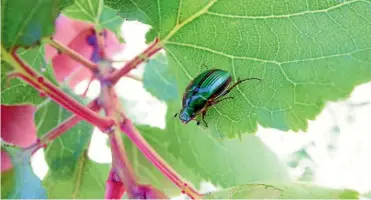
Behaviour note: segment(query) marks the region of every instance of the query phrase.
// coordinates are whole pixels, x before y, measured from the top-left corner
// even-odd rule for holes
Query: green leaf
[[[41,97],[38,91],[27,83],[17,78],[8,79],[7,74],[12,72],[13,70],[12,66],[7,63],[2,62],[1,73],[1,98],[2,104],[10,105],[17,104],[32,104],[37,105],[43,102],[46,98]],[[56,81],[51,63],[45,60],[45,49],[43,44],[39,46],[27,49],[20,48],[17,53],[22,59],[25,63],[30,65],[31,67],[50,81],[55,84],[58,85],[57,81]]]
[[[333,189],[325,188],[317,186],[298,183],[256,183],[252,184],[241,185],[212,193],[205,196],[206,199],[259,199],[320,199],[359,199],[359,193],[355,191],[346,189]]]
[[[319,1],[294,2],[282,0],[272,2],[256,0],[250,1],[205,0],[173,1],[129,0],[105,0],[106,4],[120,10],[120,15],[150,24],[166,50],[170,68],[176,78],[180,97],[188,84],[194,77],[205,70],[201,65],[223,69],[231,73],[232,79],[255,77],[263,79],[263,81],[252,81],[241,84],[229,94],[234,100],[219,104],[209,109],[206,117],[209,127],[214,136],[233,138],[243,133],[255,133],[259,124],[264,127],[297,131],[307,129],[308,120],[313,120],[321,111],[327,101],[332,101],[347,98],[356,85],[371,81],[371,37],[367,37],[371,31],[371,1],[354,0],[348,1]],[[177,109],[180,110],[181,104],[179,100]]]
[[[171,76],[169,72],[168,66],[166,58],[163,54],[158,54],[146,64],[145,69],[143,76],[143,85],[145,89],[160,100],[167,101],[176,99],[178,92],[176,86],[176,82],[175,77]]]
[[[209,181],[218,186],[225,187],[229,187],[256,181],[265,181],[269,180],[284,181],[288,181],[289,177],[287,169],[284,165],[269,148],[264,145],[256,136],[250,135],[241,136],[241,140],[237,139],[224,140],[218,141],[212,137],[207,129],[203,130],[194,124],[185,125],[179,122],[178,119],[173,117],[175,110],[169,106],[167,114],[167,122],[165,130],[153,128],[140,129],[141,134],[145,136],[147,140],[161,156],[165,156],[166,161],[168,161],[170,166],[176,166],[180,161],[188,168],[184,168],[179,167],[179,174],[189,180],[195,185],[199,184],[198,180],[188,176],[186,172],[196,175],[204,180]],[[169,152],[175,159],[166,159]],[[156,143],[155,141],[162,141]]]
[[[135,174],[138,175],[142,184],[149,184],[157,188],[162,190],[166,195],[171,196],[178,196],[180,192],[179,188],[176,186],[165,176],[151,163],[150,163],[130,140],[130,139],[124,136],[124,144],[130,161],[133,167]],[[166,150],[169,145],[160,129],[147,126],[139,126],[137,127],[141,134],[146,140],[166,162],[170,164],[171,167],[175,169],[176,172],[180,174],[197,187],[199,187],[199,184],[202,180],[202,178],[193,173],[192,170],[181,161],[175,158],[171,153]]]
[[[39,92],[34,88],[25,82],[17,78],[9,78],[8,79],[7,74],[11,73],[13,70],[12,66],[7,63],[2,61],[1,64],[1,104],[7,105],[22,104],[32,104],[37,105],[44,101],[45,100],[44,98],[40,96]]]
[[[27,64],[54,84],[59,85],[55,78],[51,60],[47,61],[45,58],[45,47],[43,43],[42,45],[41,45],[37,47],[26,49],[22,49],[22,48],[17,51],[17,53]]]
[[[123,41],[121,35],[121,26],[124,20],[124,19],[117,15],[117,11],[116,11],[109,7],[104,5],[102,0],[75,0],[74,3],[63,10],[63,14],[69,17],[80,20],[93,23],[98,29],[107,29],[111,31],[116,34],[117,38]]]
[[[100,199],[104,198],[105,190],[105,183],[107,179],[109,171],[109,164],[105,164],[97,163],[93,161],[88,158],[87,153],[84,153],[79,159],[78,163],[71,163],[67,160],[70,165],[75,165],[76,169],[71,173],[64,163],[61,167],[65,169],[53,170],[47,174],[43,182],[48,192],[48,198],[67,199],[74,198],[95,199]]]
[[[9,155],[11,159],[13,167],[12,169],[8,170],[5,176],[2,175],[2,191],[5,190],[4,192],[6,196],[4,198],[11,199],[39,199],[37,198],[45,199],[47,198],[45,190],[42,185],[41,181],[34,173],[30,164],[30,159],[31,153],[14,146],[10,146],[2,142],[1,149],[6,151]],[[5,187],[3,189],[3,182]],[[3,193],[1,197],[3,198]]]
[[[37,43],[42,37],[51,36],[54,32],[54,22],[58,15],[60,10],[69,5],[73,1],[69,0],[46,1],[44,0],[29,1],[19,0],[5,0],[1,2],[2,19],[1,23],[2,33],[2,43],[6,49],[16,46],[28,47]]]
[[[45,153],[46,161],[49,167],[49,170],[43,182],[44,186],[46,187],[49,198],[104,198],[104,186],[105,180],[108,176],[109,164],[100,164],[89,160],[86,154],[93,131],[93,126],[85,121],[81,121],[57,138],[45,148]],[[65,120],[72,115],[71,113],[53,101],[48,100],[39,105],[38,109],[35,115],[35,121],[38,132],[38,137],[42,136],[60,124]],[[80,99],[69,90],[64,90],[81,103],[84,102]]]

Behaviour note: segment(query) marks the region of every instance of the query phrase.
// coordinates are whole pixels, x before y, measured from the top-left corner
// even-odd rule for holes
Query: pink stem
[[[153,164],[166,176],[181,189],[182,193],[186,194],[193,199],[201,199],[202,195],[200,194],[194,189],[190,186],[184,181],[182,179],[166,162],[166,161],[161,158],[157,153],[146,141],[140,134],[130,120],[126,119],[120,126],[121,130],[125,133],[151,163]]]
[[[160,45],[160,41],[157,37],[154,42],[145,50],[144,50],[142,54],[137,56],[127,63],[126,63],[124,67],[116,71],[111,74],[110,74],[105,78],[113,84],[116,84],[120,78],[124,76],[128,73],[133,69],[135,68],[144,61],[145,61],[150,57],[155,54],[160,50],[162,49],[162,46]]]
[[[13,52],[12,56],[21,66],[25,71],[26,75],[18,71],[18,76],[41,92],[47,95],[59,104],[68,110],[101,129],[104,132],[110,129],[115,123],[113,119],[105,117],[103,117],[91,110],[82,105],[74,99],[72,98],[55,86],[42,76],[37,74],[31,67],[27,65]]]
[[[41,148],[45,148],[47,144],[55,139],[60,136],[75,125],[83,119],[76,115],[73,115],[46,134],[44,135],[33,144],[26,148],[27,149],[31,151],[33,153],[40,149]],[[96,112],[99,111],[100,107],[96,102],[96,99],[88,104],[88,108]]]

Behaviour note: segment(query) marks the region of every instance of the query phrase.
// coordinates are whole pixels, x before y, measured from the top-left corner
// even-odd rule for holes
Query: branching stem
[[[1,55],[2,59],[12,65],[15,70],[17,76],[32,86],[37,89],[43,94],[48,96],[59,104],[66,109],[87,121],[96,126],[103,131],[110,130],[115,123],[113,119],[101,116],[78,102],[53,84],[22,61],[16,53],[16,47],[10,55],[2,46],[2,50]]]
[[[53,39],[49,38],[46,38],[42,40],[44,42],[55,48],[62,53],[64,53],[69,56],[76,61],[81,63],[84,66],[88,68],[92,71],[95,72],[97,68],[97,64],[89,60],[82,56],[78,53],[72,49],[57,41]]]
[[[82,120],[82,118],[76,115],[72,115],[72,116],[68,118],[56,127],[47,133],[45,134],[33,144],[26,148],[26,150],[28,150],[32,152],[35,152],[41,148],[45,147],[46,145],[54,140],[70,129]],[[95,99],[93,101],[89,103],[87,107],[93,111],[95,112],[99,111],[100,107],[97,103]]]
[[[125,66],[109,75],[105,78],[113,84],[116,84],[120,78],[124,76],[128,73],[133,69],[135,68],[144,61],[146,61],[152,56],[162,49],[162,44],[161,46],[160,41],[157,37],[154,42],[145,50],[139,55],[135,57],[130,61],[125,64]]]

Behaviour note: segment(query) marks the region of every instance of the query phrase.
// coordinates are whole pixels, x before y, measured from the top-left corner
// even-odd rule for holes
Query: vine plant
[[[104,198],[119,199],[126,193],[128,198],[169,198],[170,196],[160,184],[142,184],[141,179],[146,176],[136,169],[138,160],[129,155],[136,151],[128,147],[132,143],[150,163],[178,188],[178,193],[183,193],[193,199],[210,198],[265,198],[269,197],[296,198],[316,197],[327,198],[358,198],[358,193],[351,190],[334,190],[291,182],[288,177],[283,165],[258,141],[242,134],[256,132],[257,124],[282,130],[306,130],[308,119],[313,119],[320,111],[326,101],[345,98],[355,86],[371,80],[370,56],[371,40],[360,35],[361,30],[371,31],[369,2],[358,0],[320,4],[308,0],[305,10],[302,5],[293,5],[293,10],[283,9],[288,2],[283,1],[267,10],[259,1],[238,2],[217,0],[204,1],[194,0],[187,1],[83,0],[39,1],[26,3],[20,0],[2,1],[2,107],[31,103],[41,109],[52,100],[57,106],[73,114],[41,134],[43,123],[38,124],[38,139],[24,147],[6,139],[6,130],[2,131],[2,150],[7,151],[12,160],[14,173],[7,175],[1,171],[5,181],[1,184],[7,198],[62,198],[51,191],[55,187],[70,187],[71,182],[56,183],[63,173],[52,172],[42,183],[33,173],[30,164],[30,157],[41,148],[50,148],[59,139],[83,138],[73,128],[84,123],[98,128],[108,136],[112,157],[112,164],[109,172],[102,174],[107,177]],[[179,109],[182,92],[190,80],[203,69],[205,63],[230,71],[235,79],[239,76],[261,77],[265,80],[263,84],[248,84],[231,93],[238,102],[215,107],[208,114],[209,128],[198,127],[194,124],[183,125],[171,117]],[[122,77],[134,77],[128,73],[143,63],[147,63],[144,84],[151,93],[168,104],[167,124],[165,130],[135,125],[129,117],[114,87]],[[152,26],[147,38],[150,43],[146,49],[118,69],[114,68],[112,58],[108,55],[109,39],[118,29],[124,18],[138,20]],[[57,171],[59,166],[73,164],[72,172],[79,177],[74,184],[88,184],[88,179],[83,179],[85,167],[92,161],[86,161],[86,148],[91,140],[88,136],[87,143],[78,143],[72,156],[55,161],[47,160],[50,167]],[[83,70],[91,76],[86,92],[92,80],[99,80],[100,92],[97,98],[87,103],[80,99],[86,94],[76,97],[65,82]],[[84,41],[92,50],[89,54],[65,41],[59,41],[58,36],[58,20],[67,16],[85,28],[74,39]],[[68,79],[58,77],[58,58],[53,58],[52,66],[45,64],[45,47],[54,49],[57,57],[65,56],[82,66],[78,71],[68,74]],[[227,189],[218,193],[202,194],[196,189],[201,180],[208,180]],[[83,195],[82,188],[76,187],[69,198],[96,198],[101,196]],[[339,14],[345,10],[360,21],[352,25]],[[249,165],[255,165],[257,170],[265,171],[266,176],[255,176]],[[274,161],[253,160],[252,155],[258,153]],[[41,62],[29,62],[36,56],[41,56]],[[346,84],[341,78],[345,73],[349,77]],[[317,23],[320,19],[326,22],[326,27]],[[153,79],[155,73],[161,73],[160,79]],[[6,120],[2,111],[2,123],[12,123]],[[160,54],[161,49],[166,51],[166,58]],[[327,38],[337,38],[332,44]],[[163,81],[167,84],[160,86],[156,83]],[[359,14],[353,14],[352,9],[357,9]],[[272,172],[272,162],[277,168]],[[261,14],[252,8],[260,8]],[[121,138],[129,138],[130,144]],[[244,6],[251,3],[251,9]],[[66,150],[60,147],[57,152]],[[301,26],[303,21],[309,24]],[[314,29],[311,23],[317,24]]]

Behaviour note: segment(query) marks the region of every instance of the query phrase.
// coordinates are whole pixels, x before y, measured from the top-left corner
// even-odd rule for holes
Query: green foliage
[[[51,60],[47,61],[45,58],[45,45],[43,44],[37,47],[26,49],[22,49],[22,48],[17,51],[17,54],[30,66],[35,70],[46,78],[53,83],[53,84],[58,85],[58,83],[55,78],[54,75],[52,64]]]
[[[45,148],[45,156],[49,169],[48,173],[43,182],[44,186],[46,187],[49,198],[104,198],[104,184],[109,172],[109,165],[94,162],[87,157],[87,151],[93,132],[93,126],[85,121],[82,121],[67,131],[61,136],[57,138]],[[40,137],[47,133],[55,127],[56,127],[72,115],[71,113],[53,101],[47,100],[39,106],[35,116],[35,122],[37,126],[38,136]],[[72,91],[64,90],[76,99],[80,99],[75,95],[73,95]],[[79,103],[84,103],[81,99]]]
[[[48,198],[67,199],[73,198],[96,199],[100,199],[104,198],[105,190],[105,182],[107,179],[109,172],[109,164],[105,164],[97,163],[89,159],[85,151],[79,158],[78,163],[73,163],[68,159],[63,160],[60,166],[62,168],[57,170],[53,169],[50,173],[49,171],[47,175],[43,181],[43,183],[48,193]],[[75,171],[70,171],[68,164],[77,168],[73,170]]]
[[[248,199],[246,198],[255,199],[318,199],[358,199],[359,197],[358,192],[351,190],[346,190],[332,189],[324,188],[312,185],[308,185],[297,183],[281,183],[265,184],[256,183],[238,186],[230,188],[220,191],[208,194],[204,197],[207,199]]]
[[[154,127],[140,130],[142,135],[153,138],[149,140],[151,145],[154,145],[155,150],[159,152],[167,152],[180,161],[169,159],[167,160],[171,166],[176,166],[179,161],[183,162],[186,167],[194,174],[217,185],[224,187],[229,187],[254,181],[276,180],[279,181],[288,181],[289,179],[286,167],[258,138],[252,135],[248,135],[244,136],[240,139],[223,140],[219,141],[211,137],[207,129],[203,130],[194,124],[183,125],[178,118],[173,117],[176,110],[169,106],[166,118],[167,122],[165,131]],[[192,180],[192,176],[188,178],[181,167],[179,173],[187,179]],[[155,143],[150,141],[160,141],[164,145],[159,145],[159,142]],[[199,182],[193,182],[193,184],[199,184]]]
[[[151,58],[147,64],[146,63],[145,70],[143,76],[143,85],[145,89],[160,100],[166,101],[173,100],[177,98],[177,88],[175,87],[176,83],[175,77],[171,76],[169,72],[168,66],[166,58],[163,54],[157,54],[155,57]]]
[[[28,104],[26,103],[37,105],[46,100],[42,97],[41,97],[38,91],[27,83],[19,79],[15,78],[8,78],[7,75],[13,71],[13,67],[7,63],[2,62],[1,73],[1,98],[2,104],[10,105],[17,104]],[[20,49],[16,52],[26,63],[33,67],[34,70],[41,74],[50,81],[55,84],[58,85],[54,77],[53,70],[50,62],[45,61],[45,52],[44,45],[40,45],[40,46],[32,48],[26,49]]]
[[[120,29],[123,22],[123,18],[117,16],[117,12],[111,8],[103,4],[103,0],[75,0],[72,5],[68,6],[67,8],[63,10],[63,14],[69,17],[80,20],[93,23],[97,29],[107,29],[117,34],[115,35],[122,41],[121,33]]]
[[[28,47],[37,43],[42,37],[51,36],[54,32],[54,22],[61,10],[72,2],[72,0],[45,1],[43,0],[31,1],[17,0],[3,0],[1,4],[2,19],[1,23],[2,39],[2,44],[7,49],[16,46]]]
[[[226,70],[232,73],[233,79],[255,77],[264,79],[260,82],[248,82],[240,85],[229,94],[236,99],[211,108],[206,117],[214,136],[233,138],[241,134],[256,132],[258,123],[263,126],[284,130],[306,130],[308,120],[313,120],[322,109],[326,101],[333,101],[346,98],[355,86],[371,80],[371,38],[367,36],[371,29],[371,9],[367,1],[356,0],[343,2],[342,1],[320,2],[312,0],[301,2],[276,1],[272,6],[265,6],[271,3],[263,1],[207,1],[191,0],[186,2],[178,1],[162,1],[154,2],[150,0],[106,0],[106,4],[120,10],[120,15],[129,19],[135,19],[151,25],[164,45],[169,61],[170,68],[176,78],[180,96],[189,82],[198,74],[204,71],[202,64]],[[177,108],[180,108],[180,102],[176,102]]]
[[[42,186],[41,181],[34,173],[30,164],[30,152],[25,151],[19,148],[14,146],[10,146],[2,142],[1,149],[6,151],[10,157],[12,162],[13,168],[7,171],[6,174],[2,174],[2,194],[2,198],[11,199],[31,199],[35,198],[36,199],[40,198],[44,199],[46,198],[46,194],[45,190]]]

